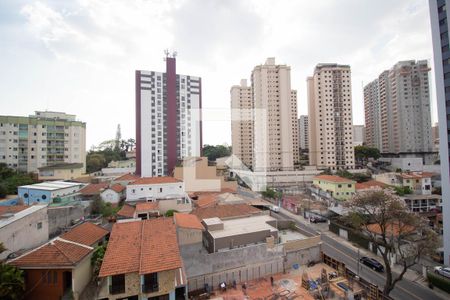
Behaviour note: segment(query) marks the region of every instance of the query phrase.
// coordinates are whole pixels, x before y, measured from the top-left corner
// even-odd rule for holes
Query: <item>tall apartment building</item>
[[[268,58],[264,65],[257,66],[253,69],[251,77],[252,85],[254,131],[253,140],[253,171],[269,171],[294,170],[294,163],[299,160],[298,133],[296,92],[291,90],[290,73],[290,67],[286,65],[275,65],[275,58]]]
[[[201,109],[201,78],[193,76],[176,74],[176,61],[175,56],[166,54],[166,73],[161,72],[137,70],[136,74],[136,174],[146,177],[166,176],[172,173],[178,161],[188,156],[200,156],[201,152],[202,138]]]
[[[372,147],[379,149],[381,148],[381,111],[380,106],[379,87],[379,83],[378,79],[371,82],[364,87],[364,96],[365,118],[365,139],[367,146]]]
[[[382,72],[377,79],[365,86],[364,90],[366,123],[368,140],[368,144],[375,147],[380,144],[379,150],[383,153],[413,153],[432,152],[433,148],[431,129],[431,119],[429,85],[428,73],[430,69],[426,60],[418,61],[411,60],[398,62],[390,70]],[[377,133],[379,128],[381,134]]]
[[[40,111],[36,111],[35,114],[28,117],[14,116],[0,116],[0,163],[4,163],[8,166],[22,172],[37,172],[40,167],[65,163],[82,163],[85,168],[86,150],[86,123],[76,120],[76,116],[60,112]]]
[[[326,167],[333,170],[340,169],[354,169],[354,163],[353,132],[352,123],[352,106],[351,83],[351,75],[350,66],[346,65],[330,64],[318,64],[315,69],[313,77],[307,77],[308,96],[309,136],[309,154],[310,164],[320,167]]]
[[[252,92],[251,87],[247,85],[247,79],[242,79],[239,85],[232,86],[230,91],[231,97],[231,113],[232,119],[231,123],[232,141],[232,153],[236,156],[248,167],[252,167],[253,161],[253,121],[252,112],[253,114],[252,105],[253,105],[252,98]]]
[[[308,125],[308,116],[306,115],[301,115],[299,119],[298,118],[299,136],[299,146],[301,150],[307,150],[309,149],[308,130],[309,126]]]
[[[444,264],[450,265],[450,177],[449,160],[450,146],[449,142],[450,138],[450,133],[448,129],[450,126],[450,59],[449,34],[450,29],[448,21],[449,20],[450,0],[430,0],[429,4],[432,32],[436,88],[436,92],[439,128],[439,139],[441,174],[443,206]]]
[[[363,125],[353,125],[353,145],[356,146],[360,146],[364,144],[365,144],[365,131],[366,133],[365,126]]]

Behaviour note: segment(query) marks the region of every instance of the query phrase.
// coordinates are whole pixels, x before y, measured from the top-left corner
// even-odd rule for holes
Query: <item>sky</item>
[[[121,1],[89,0],[51,0],[45,1],[1,0],[0,5],[0,115],[31,115],[37,110],[61,111],[77,115],[78,119],[87,123],[87,148],[115,137],[117,125],[121,124],[122,138],[135,138],[135,70],[165,71],[164,50],[177,51],[177,73],[202,77],[203,123],[203,139],[205,144],[231,144],[230,105],[230,87],[239,83],[242,78],[248,79],[254,66],[264,63],[267,57],[275,57],[277,63],[291,66],[291,87],[298,90],[298,114],[307,114],[306,77],[312,75],[316,64],[322,63],[350,64],[352,72],[353,124],[364,124],[363,86],[376,78],[382,71],[391,68],[397,61],[427,59],[432,67],[432,47],[428,5],[427,0],[323,0],[319,1],[257,0],[126,0]],[[437,121],[433,86],[432,115],[433,123]]]

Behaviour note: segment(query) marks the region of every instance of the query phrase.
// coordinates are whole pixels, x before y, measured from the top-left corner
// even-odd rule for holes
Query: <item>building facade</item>
[[[254,130],[253,133],[253,171],[281,171],[294,169],[294,163],[298,162],[299,158],[296,91],[291,90],[290,71],[290,67],[286,65],[275,65],[275,58],[268,58],[264,65],[257,66],[253,69],[251,77],[252,85],[253,109]]]
[[[436,87],[436,93],[439,127],[441,178],[442,184],[443,210],[444,246],[444,262],[447,266],[450,262],[450,207],[450,180],[449,157],[449,131],[448,133],[450,115],[449,111],[450,105],[450,58],[449,37],[448,32],[450,28],[448,24],[449,16],[450,0],[430,0],[429,4],[432,32],[434,59],[434,64]]]
[[[86,146],[86,123],[80,121],[76,121],[76,116],[60,112],[36,111],[35,114],[28,117],[10,116],[0,116],[0,163],[4,163],[8,166],[22,172],[37,172],[38,168],[50,165],[65,163],[82,163],[85,170]]]
[[[307,78],[308,93],[309,139],[309,154],[310,164],[320,167],[326,167],[333,170],[340,169],[353,169],[355,164],[354,159],[352,117],[351,73],[350,66],[346,65],[330,64],[318,64],[315,69],[313,76]]]
[[[356,146],[360,146],[364,144],[365,144],[365,131],[366,133],[365,126],[363,125],[353,125],[353,145]]]
[[[146,177],[163,176],[171,174],[178,160],[188,156],[200,156],[202,141],[201,106],[201,78],[187,75],[180,75],[176,73],[176,60],[174,56],[166,56],[166,73],[140,70],[136,71],[136,174]]]
[[[306,115],[301,115],[299,119],[298,118],[299,138],[299,146],[302,151],[308,150],[309,148],[309,139],[308,132],[309,128],[308,123],[308,116]]]
[[[251,87],[247,85],[247,79],[242,79],[239,85],[232,86],[230,91],[231,99],[231,108],[232,120],[231,124],[232,140],[232,154],[238,157],[247,167],[251,167],[253,163],[253,127],[252,108],[253,104]]]
[[[365,86],[364,90],[366,123],[368,140],[368,144],[375,147],[379,144],[381,153],[414,153],[433,152],[433,147],[431,125],[429,82],[428,75],[430,69],[426,60],[418,61],[411,60],[398,62],[389,70],[382,72],[377,79]]]

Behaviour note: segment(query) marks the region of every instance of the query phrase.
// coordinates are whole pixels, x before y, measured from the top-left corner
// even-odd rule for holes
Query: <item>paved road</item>
[[[359,264],[359,273],[358,270],[358,254],[355,250],[325,234],[321,234],[321,239],[323,243],[323,252],[329,256],[345,263],[347,268],[364,279],[380,287],[384,287],[385,278],[384,274],[376,272],[364,265]],[[435,293],[430,289],[419,284],[403,278],[401,282],[397,283],[396,288],[391,292],[391,296],[395,299],[421,300],[446,299]],[[320,234],[321,233],[311,226],[294,219],[287,215],[282,213],[277,214],[272,214],[277,218],[281,217],[293,220],[305,234],[311,236]]]

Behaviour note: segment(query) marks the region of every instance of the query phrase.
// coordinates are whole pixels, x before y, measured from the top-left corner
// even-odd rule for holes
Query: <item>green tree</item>
[[[207,144],[203,146],[202,152],[203,156],[207,156],[209,161],[215,161],[217,158],[229,156],[231,155],[231,146],[219,145],[214,146],[212,145],[207,145]]]
[[[25,291],[25,285],[23,271],[19,269],[14,266],[6,264],[2,261],[0,264],[0,299],[9,300],[15,300],[22,299]],[[0,243],[0,254],[7,249]]]
[[[266,188],[266,191],[261,192],[262,196],[266,198],[275,199],[279,198],[281,196],[280,192],[275,191],[275,190],[270,188]]]
[[[165,216],[168,217],[173,217],[174,213],[176,213],[179,211],[172,209],[170,209],[166,211]]]
[[[21,173],[15,170],[8,167],[5,163],[0,163],[0,197],[3,197],[9,194],[17,194],[17,186],[32,184],[36,182],[36,177],[32,174]]]
[[[402,199],[388,190],[378,190],[359,193],[350,200],[345,203],[350,212],[347,219],[354,229],[355,233],[361,233],[371,242],[375,249],[382,257],[385,267],[386,274],[383,295],[388,296],[398,282],[402,280],[406,271],[418,262],[421,257],[433,253],[437,246],[437,234],[430,228],[426,219],[417,214],[411,213]],[[394,273],[391,267],[391,259],[393,255],[397,256],[401,269],[400,273]]]
[[[93,268],[93,280],[95,280],[99,277],[98,276],[103,260],[107,247],[106,243],[105,245],[101,245],[96,247],[91,258],[91,265]]]
[[[369,158],[377,159],[381,157],[380,151],[376,148],[374,148],[362,145],[363,146],[355,146],[354,149],[355,157],[356,161],[360,163],[361,164],[367,164]]]

